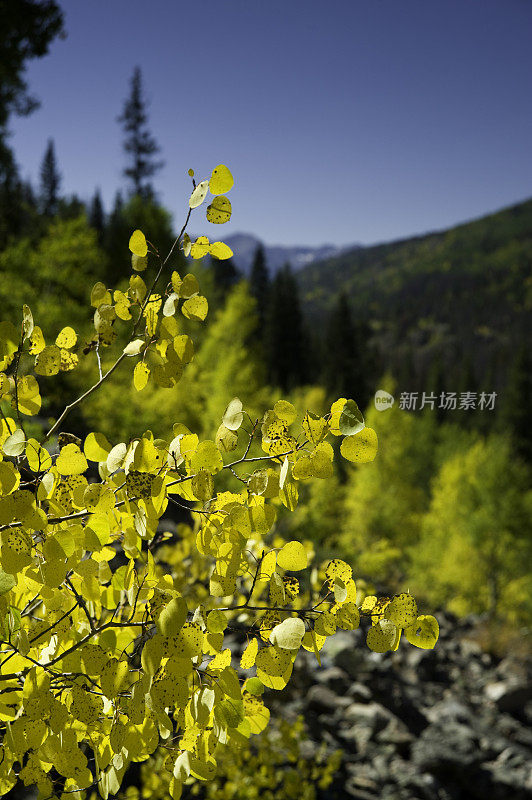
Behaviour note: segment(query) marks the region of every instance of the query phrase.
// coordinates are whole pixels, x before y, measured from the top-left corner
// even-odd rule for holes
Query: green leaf
[[[16,584],[16,580],[14,576],[0,569],[0,595],[4,595],[13,588]]]
[[[348,399],[343,407],[339,420],[339,431],[345,436],[354,435],[363,429],[365,425],[363,416],[354,400]]]
[[[265,688],[261,681],[257,677],[252,677],[247,680],[244,685],[244,689],[250,694],[254,696],[259,696],[263,694]]]

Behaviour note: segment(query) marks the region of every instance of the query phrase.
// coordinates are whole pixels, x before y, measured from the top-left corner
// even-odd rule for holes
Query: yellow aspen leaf
[[[43,334],[41,328],[38,326],[34,326],[32,333],[29,340],[29,354],[36,355],[43,350],[45,346],[45,342]]]
[[[11,462],[1,461],[0,464],[0,491],[2,498],[9,494],[20,485],[20,475],[18,471]],[[37,442],[33,438],[28,441],[27,451],[30,442]]]
[[[23,322],[24,340],[28,339],[32,334],[34,326],[34,322],[33,317],[31,310],[28,305],[24,304],[23,307]]]
[[[213,243],[209,246],[209,254],[215,258],[219,260],[227,260],[233,256],[233,252],[229,246],[222,242],[218,241]]]
[[[115,658],[111,658],[106,663],[102,671],[100,682],[104,695],[110,699],[113,700],[125,685],[129,674],[129,666],[127,661],[120,661]]]
[[[222,611],[216,609],[208,613],[206,622],[207,630],[211,633],[223,633],[227,626],[227,615]]]
[[[257,580],[262,581],[270,580],[276,568],[277,556],[276,552],[272,550],[267,553],[262,560],[260,564]]]
[[[186,318],[200,321],[204,320],[208,312],[208,302],[206,297],[198,295],[185,300],[182,307],[182,313]]]
[[[47,471],[52,465],[52,460],[50,455],[46,449],[42,447],[36,439],[29,439],[26,445],[26,456],[31,470],[37,473]]]
[[[192,456],[190,462],[191,470],[195,473],[202,469],[204,469],[213,475],[220,471],[223,467],[223,461],[219,450],[216,446],[215,442],[209,440],[205,440],[198,445],[196,450]]]
[[[56,462],[56,467],[59,473],[64,476],[79,475],[85,472],[88,467],[87,459],[80,449],[78,445],[71,443],[62,448]]]
[[[62,329],[56,338],[55,342],[58,347],[63,348],[70,349],[74,347],[77,341],[77,335],[75,331],[72,327],[68,326]]]
[[[368,631],[366,639],[367,646],[374,652],[381,653],[391,650],[395,642],[397,630],[395,625],[391,621],[383,619],[376,622]]]
[[[85,440],[84,449],[85,456],[90,460],[96,462],[102,462],[106,461],[107,457],[112,450],[112,446],[104,434],[97,432],[90,432]]]
[[[172,636],[176,636],[179,632],[186,620],[188,611],[186,603],[182,596],[172,598],[168,604],[161,610],[157,620],[157,628],[162,635],[166,637]]]
[[[423,649],[432,649],[435,645],[438,639],[439,633],[439,625],[435,617],[431,615],[419,615],[414,623],[405,628],[405,635],[410,644]]]
[[[308,565],[307,553],[304,545],[297,541],[292,541],[285,544],[277,555],[277,564],[283,569],[291,571],[299,571],[305,569]]]
[[[226,165],[220,164],[212,170],[209,186],[210,192],[214,195],[222,195],[229,191],[234,186],[234,180],[230,171]]]
[[[236,432],[227,428],[223,423],[218,428],[215,439],[217,447],[219,448],[221,452],[230,452],[237,448],[238,440],[238,436]]]
[[[148,382],[150,373],[150,369],[145,362],[140,361],[136,364],[134,369],[133,376],[133,384],[136,390],[140,391],[144,389]]]
[[[33,375],[28,375],[17,380],[18,400],[18,408],[20,412],[26,415],[36,415],[39,411],[41,407],[41,398],[39,392],[39,386],[37,381]],[[14,393],[11,400],[13,408],[15,408],[16,402]]]
[[[209,239],[204,236],[199,236],[195,242],[191,244],[190,255],[193,259],[197,260],[202,258],[209,253]]]
[[[241,669],[251,669],[255,663],[256,656],[258,652],[258,641],[255,637],[249,641],[249,642],[243,652],[241,658],[240,665]]]
[[[294,422],[297,416],[296,410],[292,403],[285,400],[280,400],[275,403],[273,410],[278,419],[280,419],[287,427]]]
[[[371,428],[366,427],[356,434],[345,437],[342,441],[340,451],[344,458],[355,463],[367,463],[373,461],[376,456],[378,448],[378,441],[376,432]]]
[[[17,429],[4,440],[2,447],[4,454],[9,457],[15,457],[21,455],[24,451],[26,444],[25,435],[23,429]]]
[[[58,374],[61,368],[61,350],[56,344],[47,346],[37,354],[35,362],[35,371],[37,374],[49,377]]]
[[[183,237],[182,247],[185,257],[189,257],[191,250],[191,241],[189,236],[186,232]]]
[[[231,650],[227,648],[215,655],[215,656],[209,664],[208,667],[209,671],[218,671],[222,672],[230,666],[232,657]]]
[[[231,217],[232,209],[230,200],[226,197],[221,195],[214,198],[207,208],[206,216],[208,221],[214,224],[223,224],[229,221]]]
[[[60,353],[60,368],[62,372],[70,371],[76,368],[79,362],[79,359],[76,353],[72,353],[72,352],[65,348],[61,348]]]
[[[384,616],[398,627],[403,629],[409,626],[415,622],[418,615],[417,604],[413,596],[408,593],[401,593],[393,598],[386,607]]]
[[[148,250],[146,239],[143,232],[137,229],[133,233],[130,238],[129,243],[129,248],[131,252],[135,255],[141,257],[146,257]]]
[[[147,292],[147,288],[145,283],[142,278],[138,275],[131,275],[129,283],[129,287],[130,295],[132,302],[139,303],[139,304],[143,302]]]
[[[340,433],[346,436],[354,435],[364,428],[365,425],[363,415],[354,400],[347,399],[341,411],[338,422],[338,426]]]
[[[181,282],[179,290],[179,296],[184,299],[192,297],[194,295],[198,294],[199,290],[199,285],[196,276],[191,273],[187,273]]]
[[[132,269],[137,272],[141,272],[145,270],[148,264],[148,260],[147,255],[141,256],[133,252],[131,258]]]
[[[333,584],[335,578],[339,578],[345,583],[352,578],[352,568],[345,561],[338,559],[332,559],[328,564],[325,571],[325,578]]]
[[[91,291],[91,305],[97,308],[102,304],[111,304],[111,295],[104,284],[101,282],[97,282],[93,287]]]

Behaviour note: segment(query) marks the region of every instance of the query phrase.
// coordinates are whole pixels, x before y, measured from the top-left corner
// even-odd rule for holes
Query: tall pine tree
[[[103,240],[105,228],[105,214],[101,197],[100,190],[97,189],[91,201],[89,211],[89,224],[97,233],[100,245]]]
[[[224,260],[212,258],[211,262],[216,305],[220,306],[224,304],[228,294],[240,279],[241,275],[231,258]]]
[[[259,326],[259,332],[263,337],[266,318],[270,286],[270,280],[265,257],[264,247],[260,244],[256,249],[250,273],[249,281],[250,291],[251,295],[256,299],[256,304]]]
[[[288,263],[277,274],[272,282],[266,316],[265,333],[265,351],[269,382],[286,392],[297,386],[302,385],[309,378],[308,369],[308,338],[305,331],[303,317],[300,305],[297,284]]]
[[[530,421],[530,403],[532,395],[532,358],[530,354],[530,344],[523,339],[508,370],[507,380],[501,393],[500,414],[501,426],[504,434],[512,437],[517,455],[532,464],[532,431]]]
[[[130,93],[124,105],[123,113],[118,119],[122,126],[126,135],[123,146],[129,162],[123,173],[131,183],[132,193],[145,198],[152,198],[154,194],[153,187],[149,179],[163,166],[163,162],[155,160],[155,155],[161,150],[148,128],[148,118],[145,101],[140,67],[136,66],[134,70],[130,85]]]
[[[40,170],[40,196],[42,212],[46,216],[52,216],[57,213],[59,201],[59,193],[61,181],[61,176],[58,170],[54,143],[53,139],[49,139],[41,165]]]
[[[335,398],[340,397],[353,398],[364,408],[370,398],[371,388],[368,374],[370,365],[368,355],[369,328],[365,323],[353,321],[348,299],[343,291],[339,296],[327,322],[324,344],[325,350],[323,357],[323,379],[329,394]]]

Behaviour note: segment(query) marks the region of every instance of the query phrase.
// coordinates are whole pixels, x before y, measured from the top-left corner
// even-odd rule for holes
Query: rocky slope
[[[282,693],[270,692],[264,699],[277,714],[304,716],[310,732],[309,756],[321,741],[344,751],[342,766],[332,787],[318,795],[323,800],[350,798],[357,800],[523,800],[532,797],[532,660],[509,656],[501,660],[483,652],[470,637],[476,619],[460,620],[440,612],[440,639],[434,651],[424,651],[403,643],[396,653],[380,655],[366,650],[363,631],[339,632],[324,647],[321,670],[311,655],[301,651],[295,663],[293,680]]]

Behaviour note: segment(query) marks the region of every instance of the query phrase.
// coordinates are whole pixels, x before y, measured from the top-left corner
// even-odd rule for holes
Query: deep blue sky
[[[65,190],[88,198],[99,185],[108,208],[122,179],[121,131],[117,123],[135,63],[142,67],[148,97],[151,127],[162,148],[166,165],[155,181],[161,199],[174,214],[176,225],[181,221],[189,191],[188,166],[202,179],[220,161],[234,171],[233,221],[222,228],[204,224],[200,214],[191,230],[211,234],[238,230],[254,233],[270,244],[369,243],[432,230],[481,215],[532,195],[532,0],[188,0],[63,0],[68,38],[54,43],[50,55],[29,65],[29,85],[42,101],[41,109],[28,118],[14,120],[12,142],[24,176],[36,177],[48,136],[54,138]]]

